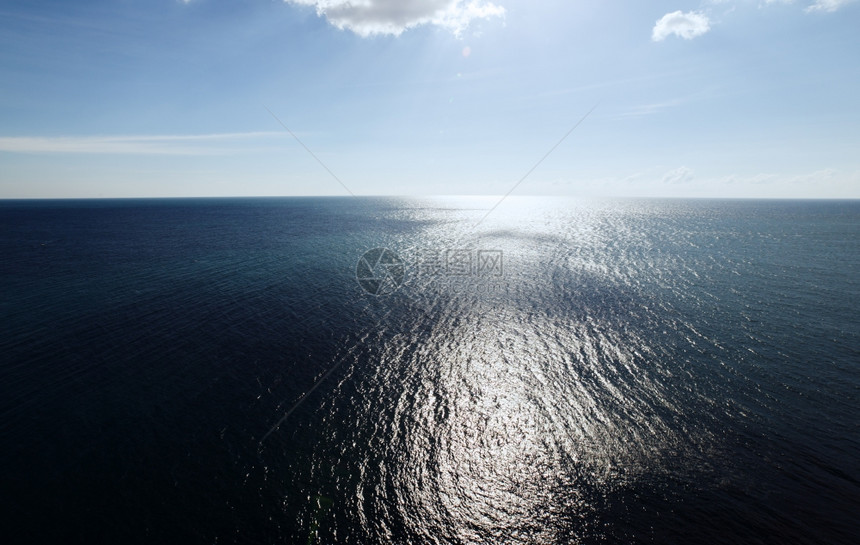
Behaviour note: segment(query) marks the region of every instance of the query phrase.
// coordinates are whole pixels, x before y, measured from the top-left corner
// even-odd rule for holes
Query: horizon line
[[[213,195],[161,196],[133,196],[111,197],[98,196],[82,197],[0,197],[0,201],[89,201],[102,200],[106,201],[137,200],[189,200],[264,199],[319,198],[345,199],[370,198],[497,198],[503,194],[364,194],[360,195]],[[847,201],[860,200],[860,196],[852,197],[824,197],[762,196],[658,196],[614,195],[515,195],[508,198],[551,198],[574,199],[608,199],[631,200],[763,200],[798,201]]]

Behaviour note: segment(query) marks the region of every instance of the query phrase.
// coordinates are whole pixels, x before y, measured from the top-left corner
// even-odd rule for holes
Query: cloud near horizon
[[[436,25],[447,29],[459,36],[474,20],[505,16],[505,8],[486,0],[293,0],[283,0],[289,3],[315,7],[317,14],[339,29],[349,30],[362,37],[374,35],[398,35],[410,28],[426,24]]]
[[[663,184],[680,184],[689,182],[693,180],[693,172],[690,168],[682,166],[668,172],[663,176],[662,181]]]
[[[652,31],[652,40],[656,42],[662,41],[672,34],[688,40],[706,33],[710,30],[710,23],[708,17],[702,13],[694,12],[685,13],[679,10],[667,14],[657,21]]]

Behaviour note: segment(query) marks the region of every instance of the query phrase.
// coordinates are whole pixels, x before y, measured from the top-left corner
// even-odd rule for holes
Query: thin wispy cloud
[[[234,153],[248,150],[248,144],[257,141],[284,137],[279,132],[247,132],[245,133],[223,133],[192,135],[133,135],[40,137],[18,136],[0,137],[0,152],[23,153],[107,154],[158,155],[209,155],[219,153]]]
[[[848,5],[856,2],[858,0],[815,0],[803,10],[808,13],[817,12],[834,12]],[[705,4],[721,5],[743,3],[736,0],[707,0]],[[797,0],[764,0],[763,5],[776,4],[794,4]],[[757,2],[760,7],[764,7],[761,2]]]
[[[705,14],[696,12],[689,12],[685,13],[679,10],[667,14],[657,21],[652,31],[652,40],[656,42],[662,41],[673,34],[684,39],[689,40],[707,33],[710,29],[710,22],[708,18]]]
[[[816,0],[815,3],[806,8],[805,12],[834,12],[847,5],[856,1],[857,0]]]
[[[634,107],[620,114],[619,117],[624,118],[630,118],[646,116],[656,114],[680,105],[686,101],[679,98],[660,102],[646,104]]]
[[[505,8],[486,0],[366,0],[362,1],[346,0],[283,0],[289,3],[315,7],[319,15],[338,28],[349,30],[363,37],[380,34],[399,35],[407,29],[425,24],[434,25],[448,29],[456,35],[461,34],[474,20],[504,17]]]

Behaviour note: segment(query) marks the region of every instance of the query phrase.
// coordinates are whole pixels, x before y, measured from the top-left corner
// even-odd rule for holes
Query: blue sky
[[[278,118],[356,195],[502,194],[506,192],[596,104],[596,108],[517,189],[515,194],[704,197],[860,197],[860,0],[559,1],[487,0],[367,0],[350,5],[344,0],[118,0],[34,1],[5,0],[0,6],[0,198],[283,195],[346,195],[346,190],[279,123]]]

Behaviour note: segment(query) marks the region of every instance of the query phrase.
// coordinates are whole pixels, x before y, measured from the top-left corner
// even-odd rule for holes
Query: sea
[[[593,199],[490,197],[0,200],[0,543],[575,544],[579,543],[778,544],[857,543],[860,525],[860,201]]]

